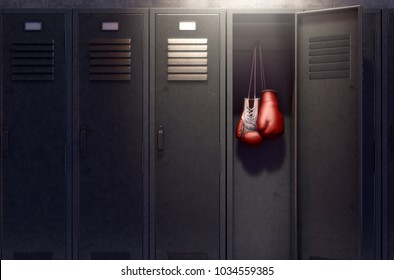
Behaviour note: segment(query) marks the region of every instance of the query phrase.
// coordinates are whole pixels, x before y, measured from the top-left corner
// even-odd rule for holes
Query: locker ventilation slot
[[[335,36],[313,37],[309,39],[309,80],[322,79],[333,79],[350,78],[351,60],[351,40],[350,35],[339,35]]]
[[[90,73],[90,81],[124,81],[131,80],[131,39],[92,39],[89,48],[90,67],[89,71]]]
[[[170,38],[168,41],[168,70],[167,81],[206,81],[208,78],[208,51],[207,38],[192,39]]]
[[[54,81],[54,40],[49,40],[47,41],[36,42],[12,43],[12,81]]]

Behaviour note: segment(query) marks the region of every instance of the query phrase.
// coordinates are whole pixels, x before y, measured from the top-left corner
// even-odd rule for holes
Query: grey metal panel
[[[70,61],[71,47],[71,12],[64,10],[4,10],[2,18],[2,78],[2,170],[2,234],[2,259],[65,259],[71,257],[71,125],[69,119],[71,112],[71,65]],[[32,71],[40,72],[39,68],[25,66],[26,73],[19,75],[17,79],[13,79],[12,64],[20,58],[12,59],[12,51],[26,51],[25,47],[36,52],[35,43],[54,40],[54,79],[48,81],[32,80]],[[26,21],[39,21],[46,28],[39,32],[25,32],[22,27]],[[20,65],[28,65],[24,59],[20,59]],[[20,79],[23,75],[27,79]]]
[[[228,13],[228,98],[227,102],[228,140],[227,184],[228,188],[228,246],[229,258],[240,259],[291,259],[291,145],[292,117],[291,112],[294,75],[294,13],[287,13],[264,11],[243,11],[235,10]],[[253,48],[257,42],[261,42],[267,83],[267,87],[277,89],[280,108],[285,120],[285,134],[279,139],[272,141],[265,141],[257,147],[250,147],[238,141],[235,137],[234,131],[242,112],[242,102],[247,93]]]
[[[109,10],[77,10],[74,14],[74,53],[79,54],[74,57],[75,72],[74,95],[74,166],[75,190],[74,201],[75,205],[74,258],[87,259],[137,259],[148,258],[147,238],[148,234],[147,208],[148,176],[148,107],[146,53],[144,46],[147,42],[148,36],[147,31],[148,15],[147,10],[141,9]],[[100,45],[104,47],[110,44],[126,45],[131,43],[131,59],[120,59],[104,58],[91,60],[90,65],[103,65],[89,68],[89,47]],[[100,26],[103,21],[119,22],[119,31],[101,31]],[[130,74],[115,73],[123,64],[131,67]],[[112,73],[89,73],[104,68]],[[89,77],[102,80],[89,81]]]
[[[224,11],[208,10],[151,10],[151,110],[151,141],[151,258],[164,259],[174,259],[204,258],[215,259],[224,258],[224,220],[224,164],[219,164],[224,158],[224,131],[224,108],[219,104],[224,104],[224,52],[220,49],[224,48]],[[195,44],[197,39],[208,38],[200,43],[208,45],[208,71],[209,79],[198,83],[185,81],[179,82],[167,81],[167,44],[175,42],[167,39],[180,39],[184,42]],[[197,31],[178,31],[178,22],[194,20],[197,25]]]
[[[297,14],[297,115],[297,179],[300,258],[305,259],[323,258],[334,259],[357,259],[361,257],[360,248],[360,200],[361,136],[360,126],[361,122],[361,92],[359,75],[361,48],[360,42],[359,7],[348,8],[302,13]],[[351,35],[351,74],[350,79],[332,79],[310,80],[309,75],[308,57],[309,41],[310,37],[344,35]]]

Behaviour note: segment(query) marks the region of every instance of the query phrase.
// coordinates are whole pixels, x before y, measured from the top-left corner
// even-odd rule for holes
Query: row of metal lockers
[[[359,6],[310,12],[255,10],[131,9],[109,10],[3,10],[1,17],[1,259],[359,259],[394,259],[394,44],[394,11],[363,10]],[[286,126],[282,138],[252,147],[238,141],[234,134],[247,92],[252,54],[256,42],[261,43],[267,86],[276,90]]]

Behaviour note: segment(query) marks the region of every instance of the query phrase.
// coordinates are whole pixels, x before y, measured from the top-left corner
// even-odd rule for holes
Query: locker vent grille
[[[351,40],[350,35],[338,35],[334,36],[314,37],[309,38],[309,80],[322,79],[333,79],[350,78],[351,60]]]
[[[14,43],[12,45],[12,81],[54,81],[54,40],[49,40],[45,41]]]
[[[206,81],[208,78],[208,51],[207,38],[181,39],[183,38],[170,38],[168,41],[168,70],[167,81]]]
[[[131,80],[131,39],[94,39],[90,41],[89,51],[90,63],[89,73],[90,72],[90,81],[124,81]]]

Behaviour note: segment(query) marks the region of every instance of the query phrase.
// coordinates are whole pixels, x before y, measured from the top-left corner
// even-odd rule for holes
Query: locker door
[[[78,221],[76,220],[77,229],[75,238],[76,244],[74,257],[82,259],[143,259],[143,170],[142,166],[143,148],[143,89],[143,26],[144,16],[142,12],[132,13],[125,11],[96,13],[91,11],[80,11],[74,16],[75,40],[75,87],[76,129],[75,133],[78,138],[75,149],[77,162],[77,185],[76,196]]]
[[[20,11],[4,13],[2,27],[2,110],[2,211],[3,215],[2,226],[3,236],[2,259],[64,259],[70,257],[70,241],[65,229],[70,228],[67,204],[70,183],[69,179],[70,147],[68,113],[71,98],[68,57],[70,49],[67,44],[71,42],[69,38],[69,16],[63,12],[52,13]]]
[[[152,257],[159,259],[218,259],[220,255],[220,182],[220,158],[221,154],[220,143],[221,107],[220,106],[222,73],[220,67],[221,29],[221,15],[216,13],[208,14],[171,14],[159,13],[155,15],[154,52],[154,71],[155,127],[151,137],[155,137],[154,142],[154,203],[155,253]]]
[[[361,81],[359,75],[361,52],[359,14],[361,10],[357,7],[345,8],[302,13],[297,15],[297,81],[298,85],[296,107],[297,128],[296,132],[297,162],[298,228],[299,240],[299,257],[303,259],[360,259],[360,228],[361,154]]]
[[[390,9],[383,12],[383,51],[383,97],[382,101],[383,113],[382,127],[383,161],[383,219],[383,258],[388,259],[394,259],[394,83],[393,79],[394,71],[394,29],[394,10]]]

